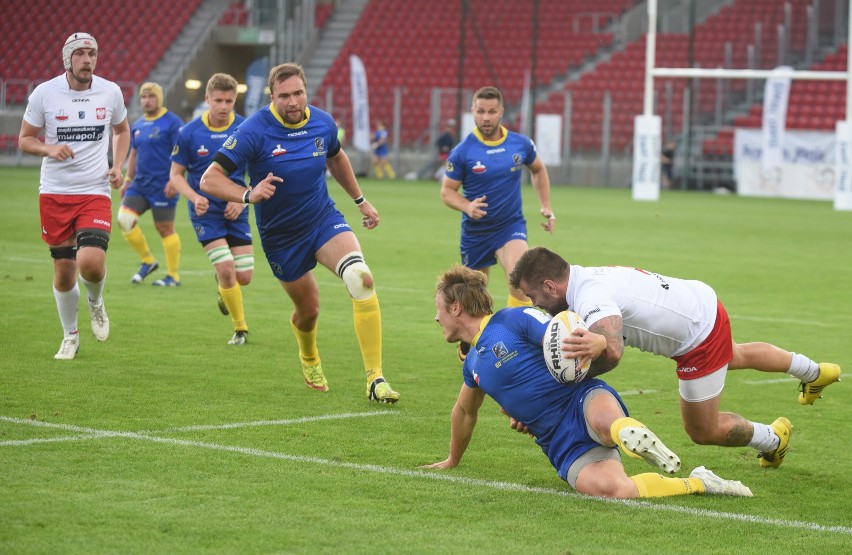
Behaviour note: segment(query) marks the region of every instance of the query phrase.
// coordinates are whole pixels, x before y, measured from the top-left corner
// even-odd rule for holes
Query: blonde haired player
[[[139,88],[140,102],[144,115],[131,126],[131,146],[125,183],[122,189],[122,202],[117,219],[126,239],[141,260],[140,268],[130,281],[135,284],[141,283],[148,275],[158,269],[159,265],[150,249],[146,238],[138,224],[140,216],[151,208],[155,227],[161,237],[167,263],[167,276],[152,282],[156,286],[177,286],[181,284],[179,271],[181,243],[174,224],[178,197],[175,190],[169,187],[170,169],[170,156],[183,121],[163,105],[163,89],[158,83],[148,82]]]
[[[577,491],[588,495],[611,498],[659,497],[702,493],[751,496],[751,491],[739,482],[722,479],[702,466],[694,469],[688,478],[665,477],[654,472],[627,477],[616,445],[630,456],[643,459],[671,474],[680,470],[680,461],[653,432],[636,419],[628,417],[626,408],[616,392],[607,383],[596,379],[567,384],[558,383],[548,372],[541,348],[550,318],[537,309],[530,307],[507,308],[492,314],[493,302],[486,288],[486,275],[462,266],[455,266],[440,276],[435,297],[436,317],[447,342],[466,341],[473,346],[463,365],[463,383],[451,415],[450,451],[446,459],[425,468],[447,469],[458,465],[469,445],[485,395],[491,396],[510,417],[510,424],[515,430],[530,432],[561,478]]]
[[[181,129],[171,157],[171,184],[188,199],[189,216],[197,236],[216,272],[219,296],[219,307],[223,314],[230,315],[235,331],[228,344],[238,346],[247,343],[249,329],[246,321],[241,287],[250,284],[253,275],[254,263],[251,228],[248,219],[248,207],[241,202],[228,202],[204,193],[200,185],[202,175],[210,164],[214,155],[245,118],[234,112],[238,83],[231,75],[218,73],[210,77],[206,87],[205,100],[209,107],[202,115],[188,123]],[[245,166],[241,165],[228,177],[235,183],[245,187]]]
[[[64,334],[56,359],[74,359],[80,344],[77,315],[80,293],[77,274],[86,289],[93,333],[98,340],[105,341],[109,334],[109,322],[102,297],[106,275],[106,256],[112,223],[110,186],[117,189],[122,183],[121,168],[131,139],[121,90],[115,83],[94,75],[99,52],[97,41],[89,33],[77,32],[68,37],[62,49],[65,73],[37,86],[29,98],[20,131],[19,148],[26,153],[43,157],[39,193],[39,206],[43,241],[49,246],[54,268],[53,291]],[[108,163],[109,130],[106,126],[112,127],[114,163],[111,168]],[[44,144],[37,138],[43,129]]]

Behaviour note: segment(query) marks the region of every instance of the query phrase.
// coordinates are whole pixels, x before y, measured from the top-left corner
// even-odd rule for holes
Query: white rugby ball
[[[548,370],[557,381],[564,384],[582,381],[587,375],[590,365],[590,360],[582,366],[579,358],[566,358],[562,350],[562,340],[569,335],[575,328],[586,328],[585,322],[579,315],[571,311],[566,310],[555,315],[548,324],[542,343],[544,357]]]

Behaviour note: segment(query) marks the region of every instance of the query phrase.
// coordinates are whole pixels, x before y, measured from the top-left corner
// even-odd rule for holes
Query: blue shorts
[[[554,431],[548,446],[542,446],[543,450],[561,478],[567,481],[568,472],[571,466],[578,458],[591,449],[602,446],[590,436],[588,430],[584,412],[586,399],[590,392],[597,389],[602,389],[611,393],[620,404],[625,416],[629,414],[621,399],[615,390],[606,383],[598,379],[590,379],[580,383],[567,407],[564,419]]]
[[[149,208],[156,209],[171,209],[175,208],[180,197],[176,194],[172,199],[165,196],[164,189],[168,180],[167,178],[165,182],[143,182],[137,179],[133,181],[126,191],[122,203],[135,211],[140,215]]]
[[[220,238],[231,237],[244,240],[251,243],[252,239],[252,234],[248,214],[249,211],[247,207],[236,220],[230,220],[219,214],[212,214],[207,213],[203,216],[196,216],[193,210],[190,215],[190,219],[199,242],[205,244]]]
[[[474,269],[480,269],[497,264],[496,251],[512,240],[517,239],[527,241],[527,230],[526,223],[523,219],[515,222],[498,231],[486,234],[476,235],[462,233],[460,249],[462,264],[467,267]]]
[[[344,232],[351,232],[352,229],[338,210],[334,209],[311,230],[306,231],[297,243],[289,247],[265,253],[273,273],[278,280],[286,282],[295,281],[310,271],[317,265],[316,252],[333,237]]]

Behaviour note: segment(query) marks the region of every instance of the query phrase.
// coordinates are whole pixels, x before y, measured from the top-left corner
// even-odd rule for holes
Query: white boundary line
[[[119,432],[62,424],[57,424],[0,416],[0,421],[76,432],[90,435],[55,437],[54,441],[71,441],[115,437],[140,440],[163,444],[200,448],[301,463],[316,464],[332,467],[406,477],[428,479],[483,488],[566,497],[636,508],[677,513],[700,517],[739,521],[788,528],[793,528],[852,535],[852,527],[840,526],[828,526],[815,523],[778,519],[771,519],[750,515],[659,504],[640,500],[616,500],[596,498],[561,489],[534,487],[515,483],[483,480],[421,470],[411,470],[367,464],[349,463],[315,457],[301,456],[250,448],[189,440],[174,439],[133,432]],[[6,441],[3,445],[13,444]]]
[[[291,419],[258,421],[239,423],[232,423],[216,425],[199,425],[170,428],[154,431],[140,431],[139,434],[146,434],[165,433],[189,431],[218,430],[231,429],[257,426],[286,425],[341,419],[379,416],[392,415],[396,415],[400,411],[383,411],[379,412],[343,413]]]

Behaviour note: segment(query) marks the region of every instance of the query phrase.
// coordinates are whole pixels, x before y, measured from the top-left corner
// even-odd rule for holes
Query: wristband
[[[244,193],[242,199],[243,204],[246,205],[251,204],[250,201],[250,197],[251,189],[247,189]]]
[[[124,179],[125,184],[126,183],[129,183],[133,181],[133,178],[128,176]]]
[[[362,195],[355,199],[354,200],[355,205],[359,205],[365,202],[366,198]]]
[[[542,210],[542,216],[548,219],[549,220],[555,220],[556,218],[555,214],[552,212],[548,215],[546,215]]]

